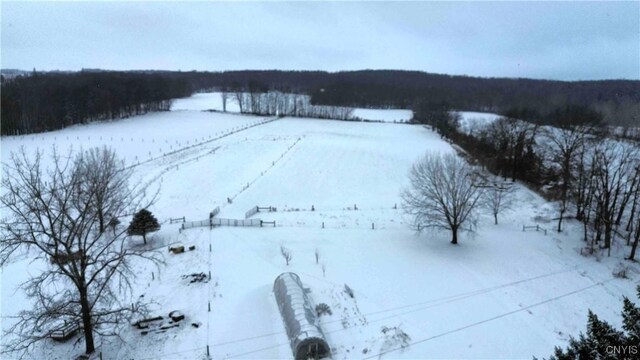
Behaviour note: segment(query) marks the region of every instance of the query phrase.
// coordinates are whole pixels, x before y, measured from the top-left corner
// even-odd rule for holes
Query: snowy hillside
[[[207,93],[199,93],[187,98],[175,99],[171,107],[172,111],[188,110],[189,111],[206,111],[208,110],[223,111],[223,105],[221,95],[219,92],[209,92]],[[227,102],[227,112],[239,113],[239,108],[236,102],[229,99]]]
[[[500,115],[492,113],[474,112],[467,112],[462,111],[456,112],[460,117],[460,131],[467,134],[471,134],[478,131],[484,127],[490,124],[496,120],[500,118]]]
[[[412,110],[394,109],[375,109],[355,108],[353,114],[353,116],[360,119],[373,121],[392,122],[407,122],[412,119],[413,115]]]
[[[283,272],[292,271],[300,276],[315,304],[327,303],[333,314],[319,317],[334,359],[509,358],[544,357],[585,328],[588,308],[616,326],[620,324],[619,314],[622,296],[634,296],[635,270],[630,281],[610,276],[622,253],[598,261],[579,255],[583,246],[579,224],[568,222],[565,233],[522,231],[523,224],[551,228],[556,209],[540,197],[518,184],[516,193],[518,206],[495,225],[489,213],[482,217],[476,233],[463,233],[459,247],[449,244],[448,234],[435,231],[416,236],[408,227],[401,208],[400,191],[406,186],[409,167],[426,152],[453,152],[451,146],[427,128],[417,125],[284,118],[276,120],[241,115],[201,111],[221,108],[214,95],[200,94],[176,101],[171,112],[152,114],[119,121],[80,126],[50,133],[2,139],[2,161],[21,146],[48,151],[54,142],[60,148],[108,144],[133,165],[137,176],[158,182],[161,190],[157,203],[150,209],[162,223],[162,229],[151,236],[151,243],[166,261],[159,269],[141,264],[137,265],[134,298],[152,302],[152,317],[178,310],[186,316],[178,327],[146,334],[128,324],[123,325],[123,342],[108,337],[97,340],[104,359],[205,359],[208,353],[213,359],[284,359],[293,357],[272,290],[274,279]],[[31,263],[27,257],[2,269],[2,329],[7,329],[15,315],[29,303],[16,285],[45,264]],[[181,223],[170,223],[170,218],[186,217],[187,221],[206,220],[214,207],[221,207],[220,218],[242,219],[253,206],[276,207],[276,212],[258,212],[252,218],[275,222],[275,226],[249,228],[229,227],[180,229]],[[67,359],[83,353],[83,340],[62,343],[46,342],[34,352],[34,358]],[[176,245],[195,246],[195,250],[173,255],[167,247]],[[494,116],[462,113],[467,123],[476,118],[491,122]],[[291,265],[287,266],[279,251],[282,246],[292,251]],[[375,118],[387,121],[408,114],[399,112],[391,117]],[[130,238],[131,247],[142,242],[138,237]],[[411,337],[404,345],[399,331]],[[353,290],[353,298],[345,292],[345,284]]]

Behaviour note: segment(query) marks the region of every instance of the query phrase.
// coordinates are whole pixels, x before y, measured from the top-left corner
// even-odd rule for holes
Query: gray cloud
[[[640,79],[640,2],[613,3],[577,2],[560,3],[538,2],[444,2],[240,2],[157,3],[141,2],[88,3],[82,2],[15,3],[2,1],[1,64],[3,68],[76,70],[82,68],[200,70],[273,69],[325,70],[382,69],[410,69],[441,73],[493,76],[548,78],[567,80],[617,78]]]

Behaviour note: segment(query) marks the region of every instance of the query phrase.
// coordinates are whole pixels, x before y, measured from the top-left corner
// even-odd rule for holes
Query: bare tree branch
[[[442,229],[451,231],[453,245],[458,243],[458,232],[465,223],[475,223],[475,209],[482,194],[482,190],[473,185],[473,175],[471,166],[454,154],[433,154],[429,153],[411,167],[409,178],[411,186],[402,193],[405,212],[414,218],[413,228],[420,232],[428,228]]]
[[[124,216],[141,204],[149,205],[141,185],[131,183],[131,173],[117,157],[113,150],[106,148],[96,148],[74,156],[62,156],[53,147],[51,165],[45,168],[40,151],[31,160],[24,149],[17,154],[12,154],[12,163],[4,167],[2,186],[4,191],[0,199],[5,217],[0,222],[0,264],[4,265],[22,251],[30,249],[29,256],[46,264],[46,270],[28,280],[21,286],[34,302],[33,308],[19,313],[16,322],[5,335],[15,335],[2,350],[24,356],[40,341],[48,338],[53,331],[66,324],[76,324],[84,336],[86,353],[95,351],[94,335],[117,336],[120,327],[126,324],[129,317],[146,309],[143,303],[122,301],[131,297],[132,261],[137,258],[159,264],[158,254],[129,247],[125,240],[126,228],[112,233],[104,231],[109,220]]]

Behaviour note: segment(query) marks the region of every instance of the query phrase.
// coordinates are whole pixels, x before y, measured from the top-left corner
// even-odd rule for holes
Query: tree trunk
[[[458,244],[457,236],[458,234],[458,229],[459,228],[456,227],[452,228],[452,239],[451,243],[454,244]]]
[[[629,232],[632,231],[632,224],[634,217],[635,219],[635,214],[637,206],[637,202],[640,197],[640,185],[636,190],[631,208],[631,213],[627,224],[625,229]]]
[[[221,95],[222,98],[223,112],[226,112],[227,95],[224,91]]]
[[[104,217],[103,213],[101,209],[98,209],[97,213],[99,222],[99,232],[101,235],[104,231],[105,230]]]
[[[628,260],[635,260],[635,255],[637,248],[638,244],[640,241],[640,222],[637,226],[635,233],[635,238],[632,247],[631,252],[629,256]]]
[[[141,235],[143,236],[143,240],[144,244],[147,244],[146,239],[146,232],[145,232]]]
[[[95,351],[95,347],[94,343],[91,313],[87,292],[86,288],[79,289],[83,326],[83,331],[85,339],[86,354],[90,354]]]
[[[605,222],[604,239],[604,248],[610,249],[609,248],[611,247],[612,233],[612,224],[610,224],[608,220]]]
[[[558,233],[562,232],[562,227],[563,215],[565,211],[563,210],[561,210],[560,213],[560,215],[558,223],[557,231]]]

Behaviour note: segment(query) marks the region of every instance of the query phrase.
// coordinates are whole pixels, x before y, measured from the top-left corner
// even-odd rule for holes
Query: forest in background
[[[3,78],[1,92],[1,115],[2,135],[17,135],[50,131],[77,124],[84,124],[92,121],[120,119],[149,112],[169,110],[173,98],[189,96],[192,92],[190,84],[184,79],[171,78],[160,74],[149,74],[122,72],[38,73],[34,71],[27,76],[17,76],[8,80]]]
[[[540,124],[553,124],[554,113],[569,106],[578,106],[600,114],[605,124],[624,127],[640,127],[640,81],[626,80],[579,81],[573,82],[529,79],[487,78],[434,74],[416,71],[370,70],[337,72],[311,71],[229,71],[225,72],[137,71],[119,72],[87,69],[79,72],[20,72],[3,70],[2,85],[2,135],[8,135],[47,131],[90,121],[122,118],[147,112],[167,110],[172,98],[184,97],[198,91],[221,90],[230,92],[245,91],[255,93],[265,93],[272,90],[310,95],[312,105],[376,108],[402,108],[416,110],[449,108],[464,111],[480,111],[512,116]]]

